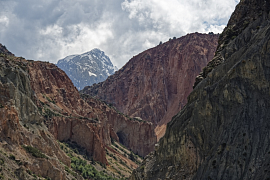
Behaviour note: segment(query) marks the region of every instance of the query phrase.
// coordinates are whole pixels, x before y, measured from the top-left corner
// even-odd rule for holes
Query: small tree
[[[130,160],[135,161],[135,157],[133,153],[131,152],[130,151],[129,158]]]

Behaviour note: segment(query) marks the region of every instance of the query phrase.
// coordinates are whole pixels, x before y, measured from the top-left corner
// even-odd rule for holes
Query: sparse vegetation
[[[135,161],[136,161],[134,154],[131,152],[130,151],[129,158],[130,160]]]
[[[11,154],[10,153],[9,159],[14,160],[15,160],[15,156]]]
[[[30,146],[22,146],[25,150],[33,156],[37,158],[46,158],[47,156],[40,152],[37,148]]]
[[[119,178],[114,178],[105,173],[107,171],[97,171],[95,167],[91,164],[85,160],[87,158],[91,160],[91,156],[90,158],[86,156],[86,150],[83,148],[82,148],[75,143],[69,142],[62,142],[64,143],[60,143],[60,147],[71,159],[71,169],[69,169],[66,165],[64,170],[76,177],[76,172],[82,176],[86,179],[101,180],[115,180]],[[83,159],[78,156],[81,155],[85,158],[85,159]],[[103,166],[100,162],[100,165],[104,168],[106,168],[104,164]]]
[[[45,108],[44,112],[45,110],[44,115],[44,117],[47,118],[52,118],[54,116],[61,116],[61,115],[54,112],[47,108]]]
[[[104,173],[105,172],[100,172],[95,169],[91,164],[86,164],[88,163],[84,160],[77,157],[72,157],[71,160],[71,165],[72,169],[79,173],[85,178],[89,178],[95,180],[103,179],[110,180],[116,180],[116,178],[111,177]]]
[[[50,98],[47,96],[43,94],[44,99],[45,98],[50,102],[54,104],[55,104],[55,101]]]
[[[4,165],[5,162],[3,158],[0,158],[0,165]]]

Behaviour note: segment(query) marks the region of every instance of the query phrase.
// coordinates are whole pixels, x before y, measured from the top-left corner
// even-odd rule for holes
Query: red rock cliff
[[[61,141],[70,140],[87,149],[88,154],[92,156],[94,160],[107,164],[105,149],[105,147],[111,144],[111,138],[121,142],[133,151],[138,153],[139,155],[144,156],[153,150],[154,144],[157,142],[152,123],[134,121],[116,112],[116,110],[99,101],[87,96],[81,98],[79,93],[65,73],[53,64],[41,62],[33,62],[29,64],[29,72],[31,79],[31,85],[39,100],[38,105],[43,108],[43,115],[47,117],[46,121],[51,132],[55,137]]]
[[[0,135],[1,139],[0,143],[1,155],[1,161],[7,163],[3,166],[1,164],[1,177],[5,179],[17,179],[12,173],[11,173],[15,168],[17,172],[21,171],[20,175],[16,174],[16,176],[21,176],[18,179],[27,179],[31,176],[24,172],[27,171],[31,171],[39,175],[53,179],[63,180],[68,178],[63,166],[59,163],[61,162],[70,167],[70,159],[60,148],[56,140],[48,131],[42,122],[42,118],[38,112],[38,109],[34,102],[36,99],[30,85],[30,80],[26,70],[27,61],[15,57],[10,53],[6,53],[4,56],[0,55]],[[36,158],[31,155],[22,147],[28,146],[37,149],[46,155],[46,158]],[[13,157],[16,162],[21,162],[16,164],[7,158],[8,154]]]
[[[163,136],[165,130],[164,125],[170,121],[173,115],[174,115],[187,103],[187,96],[191,93],[195,78],[213,57],[216,49],[219,35],[213,35],[194,33],[192,33],[178,39],[171,40],[154,48],[147,50],[134,57],[122,68],[103,82],[89,87],[85,87],[83,92],[101,99],[112,104],[125,114],[127,114],[132,117],[139,117],[147,121],[154,123],[157,127],[156,132],[159,137]]]
[[[107,118],[112,129],[110,132],[112,138],[118,141],[123,144],[130,149],[135,153],[139,154],[141,156],[145,156],[154,149],[154,146],[157,142],[157,138],[154,131],[155,127],[151,122],[142,121],[138,119],[129,117],[117,112],[115,109],[96,99],[89,97],[84,97],[85,101],[95,109],[101,110],[98,114],[99,117],[105,117],[101,119],[102,123],[106,124],[106,121],[102,121]]]

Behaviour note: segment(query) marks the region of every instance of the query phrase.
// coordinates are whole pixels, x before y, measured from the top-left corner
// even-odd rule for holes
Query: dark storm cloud
[[[7,46],[9,50],[17,55],[30,59],[49,61],[55,63],[59,59],[71,54],[77,54],[85,52],[97,47],[105,52],[119,68],[127,62],[131,57],[148,48],[155,46],[161,41],[166,41],[170,38],[174,37],[179,37],[188,33],[197,32],[209,32],[207,31],[221,32],[227,22],[230,15],[239,0],[215,1],[217,0],[172,0],[168,1],[148,0],[77,0],[78,1],[70,0],[0,0],[0,42]]]

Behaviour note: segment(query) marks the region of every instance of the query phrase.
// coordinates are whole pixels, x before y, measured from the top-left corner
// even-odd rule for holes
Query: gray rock
[[[170,174],[170,179],[211,179],[215,180],[262,179],[270,179],[270,127],[269,123],[270,115],[270,25],[269,19],[270,1],[244,0],[239,3],[219,41],[219,47],[223,46],[218,50],[214,59],[220,59],[223,61],[210,62],[203,74],[204,79],[198,82],[193,92],[189,95],[187,104],[172,120],[168,125],[166,133],[159,143],[160,147],[156,152],[154,156],[156,162],[152,164],[146,162],[144,165],[145,169],[151,169],[147,172],[142,172],[139,167],[133,173],[130,179],[166,179],[166,175]],[[241,28],[232,37],[227,29],[236,29]],[[165,171],[160,171],[160,169],[165,169]],[[251,20],[245,23],[245,20]],[[245,27],[241,26],[246,23]]]
[[[69,77],[72,81],[75,86],[80,90],[84,88],[86,86],[91,86],[92,84],[101,82],[105,80],[108,76],[113,74],[117,69],[111,62],[109,57],[105,55],[106,54],[102,51],[98,49],[94,49],[90,51],[80,55],[72,55],[65,57],[67,58],[62,59],[57,62],[57,66],[64,71]]]
[[[34,94],[31,87],[29,76],[26,70],[28,68],[22,63],[20,64],[17,62],[21,67],[19,67],[15,62],[11,61],[4,60],[6,59],[0,56],[0,89],[9,89],[2,92],[5,96],[0,96],[0,104],[4,105],[7,104],[16,107],[18,111],[21,122],[22,121],[25,123],[41,123],[42,119],[39,113],[38,114],[38,109],[34,102],[36,102],[36,98],[32,95]]]

